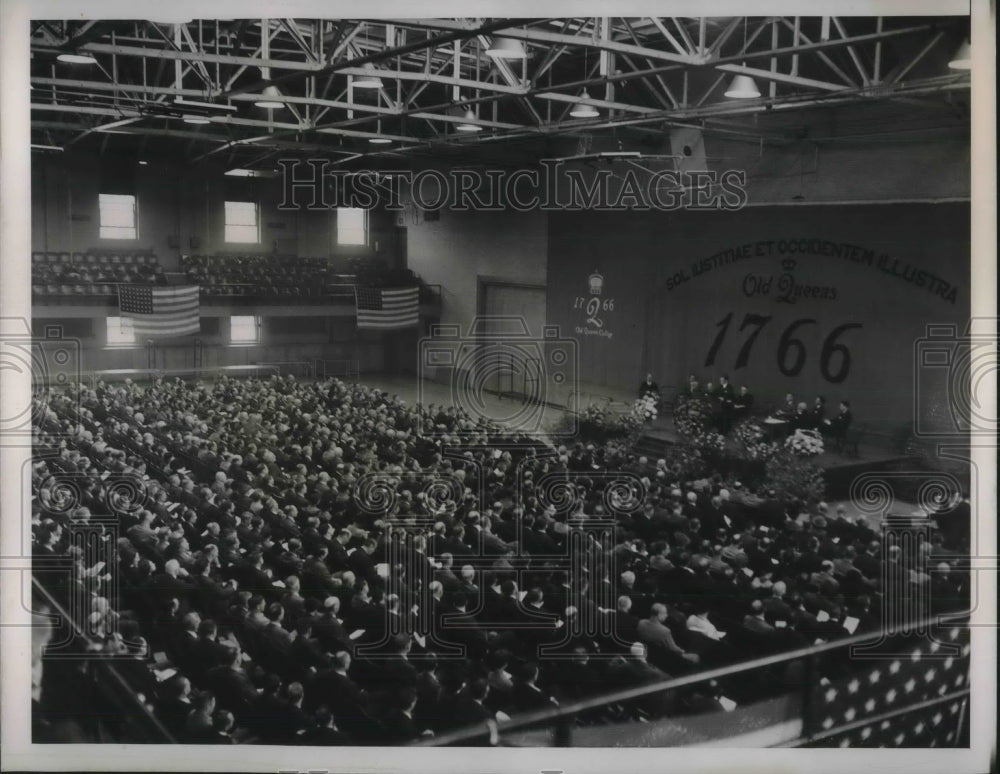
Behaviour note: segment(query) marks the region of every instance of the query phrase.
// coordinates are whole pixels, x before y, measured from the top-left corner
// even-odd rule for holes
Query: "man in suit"
[[[199,638],[198,634],[201,618],[197,612],[189,612],[184,614],[176,624],[169,643],[171,658],[183,673],[191,674],[199,672],[201,666],[198,650]],[[203,672],[215,664],[204,666]]]
[[[842,442],[852,421],[852,416],[849,400],[842,400],[839,405],[838,412],[835,416],[830,419],[824,420],[822,425],[819,428],[832,438]]]
[[[292,636],[282,625],[285,614],[284,609],[279,601],[269,604],[266,611],[268,624],[259,631],[257,638],[260,647],[259,660],[265,668],[283,675],[288,665],[288,659],[292,643]]]
[[[732,425],[734,416],[734,403],[735,391],[727,376],[724,375],[720,377],[719,384],[716,394],[718,418],[718,425],[721,432],[724,433],[728,432]]]
[[[198,626],[198,638],[193,652],[194,660],[189,673],[197,683],[202,684],[208,671],[216,666],[226,663],[229,657],[229,647],[217,641],[217,625],[213,620],[205,619]]]
[[[651,373],[647,373],[645,380],[640,385],[638,391],[638,398],[645,398],[647,395],[659,400],[659,385],[654,381]]]
[[[418,699],[416,691],[411,687],[405,687],[395,698],[394,705],[387,714],[382,723],[382,731],[381,738],[386,742],[392,744],[405,744],[420,735],[425,729],[418,727],[414,717],[414,712]]]
[[[492,719],[494,714],[485,703],[489,693],[489,684],[485,678],[479,678],[474,680],[459,693],[455,708],[455,721],[454,725],[459,726],[470,725]]]
[[[307,706],[328,707],[337,719],[340,726],[353,737],[371,735],[371,720],[368,713],[369,697],[348,674],[351,666],[351,656],[345,649],[334,654],[332,667],[318,672],[310,682],[307,694]]]
[[[547,692],[538,687],[537,682],[539,671],[538,664],[531,662],[526,662],[521,668],[519,677],[515,680],[513,690],[513,705],[517,712],[529,712],[544,709],[555,709],[558,705],[558,701]]]
[[[881,584],[882,576],[882,571],[881,542],[877,540],[871,540],[868,544],[867,548],[864,554],[859,555],[854,561],[854,565],[862,574],[868,580]]]
[[[654,603],[648,618],[639,621],[637,628],[637,639],[649,648],[654,660],[665,664],[669,663],[672,669],[698,664],[700,660],[697,654],[687,652],[678,645],[670,629],[666,624],[668,613],[666,605],[659,603]]]
[[[440,639],[449,643],[454,643],[464,646],[469,657],[480,658],[485,654],[487,647],[487,634],[474,615],[466,611],[470,600],[469,595],[460,591],[452,594],[450,604],[454,612],[443,619],[441,626]]]
[[[615,612],[613,616],[612,630],[618,647],[627,647],[638,639],[639,618],[631,612],[633,605],[632,599],[627,595],[623,595],[618,598]]]
[[[315,725],[300,736],[302,744],[312,746],[342,746],[351,744],[350,737],[337,727],[334,716],[328,707],[322,706],[315,712],[314,719]]]
[[[355,574],[357,578],[362,579],[373,585],[378,583],[378,577],[372,556],[378,548],[377,540],[369,538],[364,541],[362,546],[353,550],[350,554],[348,561],[348,566]]]
[[[293,675],[297,679],[307,679],[312,673],[330,666],[330,662],[325,650],[317,638],[313,638],[313,620],[309,617],[303,617],[296,624],[296,636],[289,647],[289,666]]]
[[[743,635],[740,639],[745,640],[749,648],[759,654],[764,654],[773,652],[781,646],[781,640],[779,632],[776,628],[766,621],[764,606],[762,600],[754,600],[751,604],[751,610],[744,618],[742,623]]]
[[[191,699],[191,682],[181,674],[177,674],[165,681],[159,691],[162,698],[157,704],[156,714],[158,718],[177,741],[182,739],[187,718],[193,710],[193,705]]]
[[[754,396],[750,393],[746,385],[741,385],[738,392],[733,398],[732,402],[733,416],[735,420],[743,419],[749,416],[752,410],[754,400]]]
[[[314,613],[312,631],[324,653],[331,653],[350,648],[351,641],[342,621],[338,616],[340,609],[340,599],[335,596],[328,596],[323,603],[323,609]]]
[[[229,658],[226,663],[215,667],[209,670],[206,675],[206,682],[209,688],[218,698],[220,703],[233,712],[241,719],[246,716],[257,696],[257,690],[242,666],[242,654],[238,647],[228,647]]]
[[[825,406],[826,400],[824,396],[820,395],[815,398],[813,406],[810,412],[811,429],[819,430],[826,424],[826,410]]]

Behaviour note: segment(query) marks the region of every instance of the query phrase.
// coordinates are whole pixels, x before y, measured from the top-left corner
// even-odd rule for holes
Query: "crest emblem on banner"
[[[603,296],[605,287],[605,278],[596,268],[587,278],[588,295],[581,295],[574,298],[573,308],[580,311],[584,316],[584,325],[576,326],[575,330],[576,334],[595,335],[606,338],[611,338],[612,334],[606,327],[603,315],[614,311],[615,299]]]

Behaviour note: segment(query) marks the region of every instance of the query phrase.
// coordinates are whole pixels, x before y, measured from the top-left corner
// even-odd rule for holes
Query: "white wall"
[[[408,266],[428,283],[442,285],[442,304],[441,323],[460,323],[464,332],[476,313],[478,277],[489,277],[525,284],[545,285],[548,248],[548,231],[547,214],[543,212],[454,212],[443,208],[437,221],[409,221],[407,229]]]

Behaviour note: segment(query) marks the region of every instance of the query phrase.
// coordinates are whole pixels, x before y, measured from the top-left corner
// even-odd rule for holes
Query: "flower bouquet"
[[[778,444],[767,441],[764,430],[756,420],[748,419],[739,423],[733,428],[732,436],[739,450],[742,458],[749,461],[766,461],[775,455],[779,450]]]
[[[794,455],[798,457],[808,457],[817,456],[824,451],[824,446],[822,438],[817,431],[810,430],[798,429],[790,436],[785,440],[785,449],[789,451]]]
[[[656,419],[658,415],[657,399],[651,395],[646,395],[636,400],[633,405],[632,414],[641,422],[648,422]]]

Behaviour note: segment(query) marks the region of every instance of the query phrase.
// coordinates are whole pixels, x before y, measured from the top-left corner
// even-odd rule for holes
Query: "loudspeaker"
[[[680,172],[707,171],[708,167],[707,163],[704,138],[702,131],[696,128],[671,128],[670,133],[671,154],[675,156],[675,169]]]

